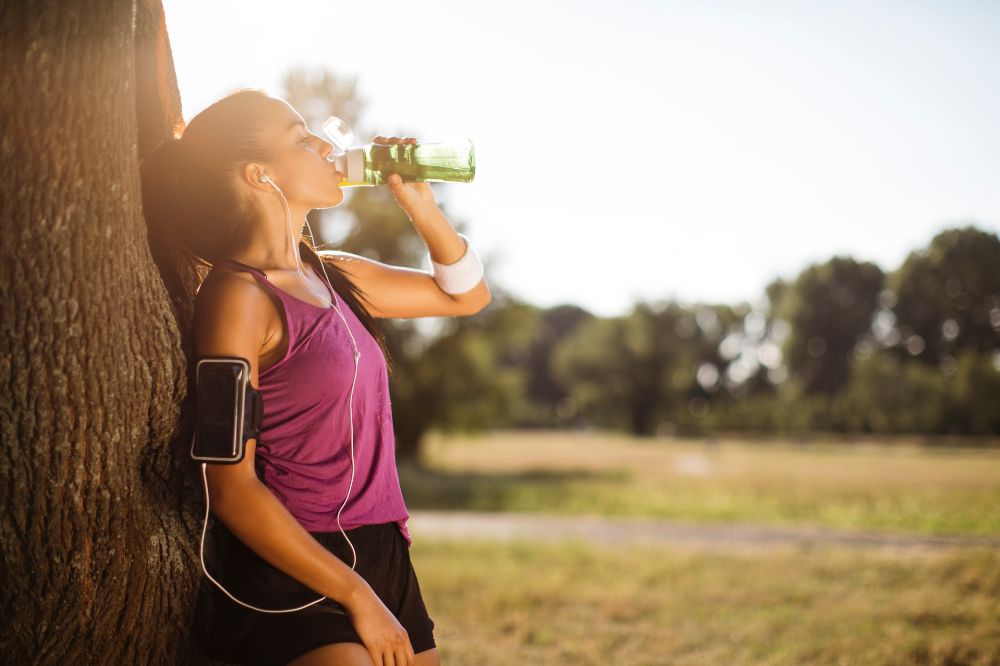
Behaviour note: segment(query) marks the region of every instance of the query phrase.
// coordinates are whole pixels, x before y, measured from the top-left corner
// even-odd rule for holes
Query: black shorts
[[[298,611],[287,613],[264,613],[247,608],[233,601],[203,574],[197,602],[194,637],[203,654],[211,659],[237,664],[260,665],[284,664],[322,645],[339,642],[363,643],[341,605],[329,598]],[[437,647],[433,634],[434,623],[427,611],[409,555],[409,547],[397,524],[393,522],[377,525],[367,525],[345,531],[357,553],[356,572],[364,579],[406,630],[415,654]],[[205,561],[210,574],[241,601],[262,609],[283,609],[299,607],[321,596],[262,559],[230,533],[218,520],[215,529],[218,556],[210,558],[207,544]],[[310,532],[315,539],[350,567],[354,555],[340,530],[333,532]]]

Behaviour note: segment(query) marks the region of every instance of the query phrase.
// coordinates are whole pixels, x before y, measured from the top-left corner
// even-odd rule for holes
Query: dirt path
[[[656,520],[622,519],[604,517],[515,513],[412,511],[408,527],[415,540],[423,536],[430,537],[516,539],[555,541],[575,539],[611,545],[648,544],[726,552],[819,546],[837,546],[919,553],[974,546],[995,548],[1000,547],[1000,537],[956,537],[904,535],[819,528],[738,524],[689,524]]]

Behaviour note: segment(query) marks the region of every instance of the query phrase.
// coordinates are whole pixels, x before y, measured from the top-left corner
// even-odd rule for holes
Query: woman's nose
[[[324,159],[328,159],[329,155],[333,152],[333,144],[320,138],[321,145],[320,148],[320,154]]]

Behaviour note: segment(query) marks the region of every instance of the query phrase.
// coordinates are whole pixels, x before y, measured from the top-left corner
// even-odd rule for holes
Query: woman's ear
[[[245,164],[241,172],[241,177],[246,183],[255,188],[268,191],[273,189],[269,183],[266,169],[263,165],[253,162]]]

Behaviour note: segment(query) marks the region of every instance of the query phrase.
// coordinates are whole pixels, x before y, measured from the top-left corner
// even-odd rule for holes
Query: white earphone
[[[350,484],[344,501],[337,514],[338,526],[353,553],[352,570],[356,568],[357,554],[353,544],[347,536],[340,522],[340,516],[350,496],[355,476],[353,412],[353,394],[361,355],[354,337],[337,303],[335,293],[325,268],[325,263],[320,262],[324,277],[334,298],[330,306],[336,310],[351,338],[354,351],[355,370],[350,394],[349,407],[351,434],[350,446],[352,470]],[[323,596],[298,608],[276,610],[259,608],[242,602],[231,594],[209,574],[204,562],[204,542],[209,514],[209,498],[206,469],[206,463],[201,463],[206,501],[206,512],[201,541],[200,557],[203,570],[208,578],[231,599],[248,608],[267,613],[284,613],[297,611],[313,605],[327,598]],[[312,293],[305,280],[301,259],[292,231],[289,206],[280,188],[266,173],[259,176],[259,182],[268,183],[275,189],[281,198],[285,208],[290,240],[295,254],[299,278],[308,291]],[[311,237],[315,239],[307,218],[305,221]],[[344,611],[330,609],[334,612],[347,615]]]

